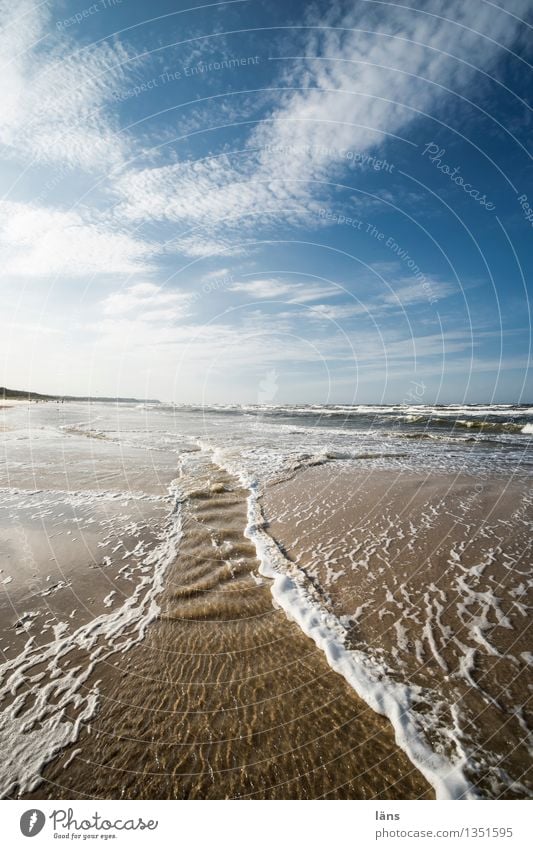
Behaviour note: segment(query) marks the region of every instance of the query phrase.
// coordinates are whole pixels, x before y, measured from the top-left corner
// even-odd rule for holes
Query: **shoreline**
[[[125,654],[118,684],[109,679],[101,688],[101,706],[91,723],[91,734],[82,730],[79,738],[43,770],[43,783],[24,798],[77,797],[85,786],[98,798],[112,798],[117,780],[126,798],[321,798],[425,798],[432,793],[395,743],[389,723],[368,708],[344,679],[330,668],[322,651],[273,603],[269,584],[257,576],[256,551],[244,534],[247,518],[247,492],[238,481],[198,452],[198,466],[191,478],[182,478],[183,537],[158,602],[161,613],[148,629],[142,642]],[[84,761],[91,764],[90,780]]]
[[[330,667],[345,679],[357,694],[375,712],[387,718],[393,727],[396,743],[433,788],[438,800],[463,799],[477,799],[478,794],[462,772],[463,764],[450,762],[436,753],[424,742],[408,714],[404,688],[391,681],[388,686],[383,684],[386,674],[384,670],[374,666],[366,655],[352,652],[346,647],[348,632],[321,602],[320,597],[298,568],[284,557],[274,539],[263,530],[265,522],[258,498],[252,493],[249,497],[248,525],[246,533],[256,546],[260,563],[259,573],[272,580],[271,591],[273,598],[285,612],[316,645],[324,654]]]
[[[219,438],[198,437],[198,419],[182,419],[176,432],[172,413],[98,408],[88,421],[80,421],[81,406],[15,416],[16,428],[5,436],[8,465],[0,503],[6,518],[0,536],[10,567],[5,573],[4,603],[11,606],[2,645],[21,687],[3,703],[6,738],[15,704],[20,727],[32,719],[34,699],[39,698],[46,722],[63,734],[72,723],[75,737],[56,737],[46,766],[18,788],[28,798],[424,798],[525,798],[532,792],[521,776],[527,716],[521,709],[529,656],[525,647],[527,573],[519,559],[530,551],[532,502],[527,475],[513,469],[513,483],[476,463],[473,474],[447,473],[442,452],[437,466],[426,470],[389,446],[356,448],[342,436],[333,444],[297,431],[282,451],[251,433],[250,450]],[[183,529],[177,552],[169,556],[164,581],[157,579],[153,536],[177,510]],[[65,694],[66,715],[59,719],[55,693]],[[47,650],[44,677],[38,680],[36,662]],[[74,699],[72,687],[76,665],[83,680]],[[149,594],[142,619],[137,616],[141,594]],[[27,463],[27,440],[32,439],[31,463]],[[134,641],[131,616],[140,622]],[[109,641],[99,624],[110,624]],[[69,649],[76,633],[80,644]]]
[[[526,591],[520,569],[510,568],[506,553],[530,544],[526,529],[532,498],[524,480],[506,487],[499,477],[480,483],[475,476],[424,475],[373,471],[358,478],[355,470],[334,471],[334,463],[306,469],[265,489],[262,513],[252,508],[252,523],[267,551],[267,570],[277,575],[276,599],[331,656],[332,662],[373,708],[389,716],[398,735],[397,740],[434,787],[438,798],[484,798],[498,792],[516,799],[533,795],[533,790],[521,782],[529,766],[524,737],[526,719],[514,699],[526,699],[528,671],[528,626],[524,604]],[[472,730],[476,715],[482,715],[486,729],[478,740]],[[506,767],[512,773],[496,791],[496,779]],[[326,518],[316,519],[329,500],[336,505]],[[370,682],[359,674],[357,658],[371,672]],[[493,546],[496,530],[504,534],[505,544]],[[298,579],[284,584],[283,572]],[[522,520],[524,532],[510,530]],[[266,543],[265,523],[274,546]],[[515,723],[509,725],[509,713],[516,711]],[[322,543],[326,537],[330,556]],[[278,506],[281,491],[284,507]],[[456,699],[461,711],[452,708]]]

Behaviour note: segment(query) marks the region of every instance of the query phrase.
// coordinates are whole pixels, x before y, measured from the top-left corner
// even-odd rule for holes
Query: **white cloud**
[[[436,0],[424,11],[386,4],[386,8],[365,3],[344,11],[340,4],[332,4],[329,12],[308,21],[315,26],[302,52],[302,59],[285,71],[283,81],[289,90],[265,121],[248,137],[247,155],[227,156],[130,171],[115,183],[120,202],[117,213],[132,221],[171,221],[198,228],[195,233],[174,241],[173,247],[192,256],[231,252],[234,245],[239,252],[246,234],[260,226],[288,222],[293,225],[308,223],[310,215],[318,211],[317,197],[329,192],[328,182],[334,181],[348,163],[357,161],[347,153],[362,154],[381,145],[389,136],[406,135],[412,122],[424,111],[431,113],[446,88],[462,87],[474,78],[476,66],[491,73],[501,54],[493,42],[509,47],[520,31],[518,21],[490,4],[466,3],[461,0]],[[527,11],[529,0],[518,0],[512,10],[518,15]]]
[[[137,283],[120,291],[112,293],[102,302],[103,313],[108,316],[117,316],[137,314],[133,320],[144,322],[171,322],[188,314],[189,304],[193,297],[191,294],[178,291],[166,290],[161,286],[150,283]]]
[[[79,213],[72,211],[59,211],[22,203],[0,202],[0,264],[5,275],[34,277],[55,275],[88,276],[95,274],[127,274],[136,273],[146,269],[148,260],[153,252],[151,246],[122,232],[110,230],[108,226],[85,222]]]
[[[2,109],[0,119],[0,150],[6,158],[38,161],[106,171],[123,160],[127,145],[123,136],[117,135],[118,123],[109,107],[113,101],[112,92],[119,80],[124,80],[124,72],[118,66],[129,58],[117,39],[112,45],[105,43],[86,47],[74,53],[74,43],[67,33],[58,34],[54,29],[48,4],[30,0],[21,0],[17,4],[4,0],[0,4],[0,15],[3,25],[0,35],[0,58],[2,66]]]
[[[459,286],[455,284],[433,278],[426,278],[421,282],[407,278],[395,279],[389,282],[385,280],[380,283],[380,288],[387,291],[377,291],[375,286],[366,285],[365,291],[356,298],[347,293],[351,300],[346,303],[336,304],[313,304],[309,309],[308,317],[316,320],[339,321],[345,320],[359,316],[367,316],[374,319],[411,307],[433,307],[437,303],[444,299],[460,292]],[[397,270],[397,262],[394,266]]]
[[[220,280],[231,277],[231,273],[230,269],[226,267],[217,268],[203,275],[202,282],[208,283],[214,280]]]
[[[434,278],[424,278],[423,282],[407,278],[391,284],[391,291],[381,296],[378,302],[383,306],[404,307],[428,303],[433,303],[456,294],[460,291],[459,285],[440,281]]]
[[[260,279],[236,283],[229,287],[230,292],[242,293],[254,299],[275,299],[285,296],[290,293],[290,284],[274,279]]]
[[[304,180],[331,178],[331,167],[347,160],[346,151],[361,153],[380,144],[388,135],[405,133],[412,121],[425,111],[430,112],[443,94],[442,85],[452,89],[469,84],[477,68],[491,72],[501,56],[494,42],[509,47],[519,33],[519,22],[491,4],[467,3],[462,0],[435,0],[422,10],[405,6],[363,4],[351,5],[345,13],[341,4],[331,4],[329,11],[308,22],[322,28],[312,33],[303,52],[306,58],[285,74],[286,86],[305,87],[305,91],[290,91],[272,115],[273,123],[260,125],[253,135],[252,144],[273,145],[273,154],[262,153],[262,161],[273,173]],[[530,12],[529,0],[518,0],[513,9],[517,14]],[[309,151],[302,157],[301,149]]]
[[[184,222],[189,226],[199,226],[199,232],[188,237],[194,245],[194,239],[213,238],[212,235],[239,227],[255,228],[258,224],[278,220],[281,208],[297,222],[298,218],[307,214],[308,197],[305,189],[300,193],[291,186],[273,182],[273,175],[267,170],[259,170],[255,156],[236,162],[230,156],[219,156],[194,162],[184,162],[162,167],[149,168],[126,173],[117,180],[115,187],[122,201],[117,210],[118,215],[133,221],[150,220]]]
[[[318,285],[311,283],[304,283],[265,278],[233,283],[229,288],[229,291],[246,295],[250,298],[259,300],[266,299],[281,299],[288,303],[302,303],[317,300],[324,297],[340,295],[342,290],[332,285]]]
[[[361,315],[373,315],[372,305],[367,305],[356,302],[352,303],[340,304],[336,305],[318,304],[311,306],[308,314],[302,314],[302,317],[313,319],[324,320],[338,322]]]
[[[165,251],[169,253],[178,252],[193,258],[218,257],[222,256],[225,258],[245,254],[246,242],[242,238],[234,242],[224,234],[220,234],[220,227],[216,233],[211,229],[206,232],[200,230],[177,237],[164,245]],[[143,215],[136,220],[141,221],[146,220]]]

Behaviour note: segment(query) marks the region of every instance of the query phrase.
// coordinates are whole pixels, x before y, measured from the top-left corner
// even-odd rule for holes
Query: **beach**
[[[6,755],[0,778],[3,798],[358,798],[362,799],[527,798],[533,793],[529,767],[527,702],[531,663],[529,623],[531,508],[530,408],[491,409],[180,407],[174,405],[49,403],[2,410],[5,462],[0,488],[1,739]]]
[[[531,553],[530,518],[533,492],[525,480],[509,481],[491,475],[479,480],[477,476],[375,471],[365,475],[332,467],[307,470],[301,475],[272,487],[265,498],[265,515],[270,517],[268,532],[321,592],[324,605],[346,624],[346,643],[355,651],[369,653],[395,684],[409,687],[403,696],[405,709],[416,712],[416,729],[435,751],[444,752],[451,761],[463,761],[462,772],[479,795],[518,798],[529,793],[530,763],[527,734],[531,724],[526,683],[529,679],[531,634],[528,621]]]

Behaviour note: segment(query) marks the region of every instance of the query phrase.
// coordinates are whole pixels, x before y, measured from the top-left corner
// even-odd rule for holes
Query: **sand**
[[[428,734],[433,743],[453,753],[459,747],[446,740],[445,730],[459,728],[458,743],[469,752],[467,775],[484,794],[522,797],[530,791],[532,779],[527,727],[531,727],[529,692],[531,684],[531,630],[528,609],[531,602],[531,545],[530,528],[533,494],[526,481],[400,472],[359,473],[332,463],[325,467],[313,468],[271,487],[264,500],[264,513],[269,521],[268,530],[291,561],[295,561],[321,593],[323,604],[347,625],[350,647],[370,652],[390,673],[391,678],[425,690],[431,702],[418,708],[422,716],[431,717]],[[501,784],[502,771],[513,780]]]
[[[169,432],[173,419],[160,417],[146,429],[143,411],[128,411],[123,433],[102,407],[89,418],[84,408],[63,406],[26,418],[25,411],[6,410],[5,463],[0,480],[0,645],[4,653],[0,689],[1,786],[4,796],[36,798],[340,798],[395,799],[434,798],[434,790],[397,744],[394,727],[329,666],[325,655],[273,600],[273,582],[262,574],[250,528],[250,490],[195,438]],[[428,749],[463,766],[466,778],[482,796],[524,798],[532,793],[528,766],[529,612],[532,500],[528,475],[420,473],[388,458],[389,469],[364,466],[367,460],[326,460],[325,454],[309,461],[280,464],[282,476],[271,481],[260,500],[269,535],[330,616],[346,633],[345,649],[370,663],[377,682],[398,684],[404,696],[398,710],[408,715]]]
[[[106,798],[432,798],[432,790],[396,745],[390,723],[371,711],[327,664],[323,655],[280,610],[273,607],[269,583],[258,577],[255,550],[243,534],[246,521],[246,493],[231,476],[214,467],[207,469],[203,490],[199,482],[186,510],[179,557],[168,574],[158,621],[152,624],[144,641],[121,659],[119,667],[103,675],[100,712],[75,743],[44,771],[44,780],[32,797],[75,798],[94,796]]]

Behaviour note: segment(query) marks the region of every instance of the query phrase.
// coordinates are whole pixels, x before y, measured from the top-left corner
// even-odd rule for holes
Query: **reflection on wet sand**
[[[79,740],[44,771],[44,780],[33,797],[74,798],[86,796],[136,798],[406,798],[433,797],[431,789],[395,744],[391,726],[359,700],[343,679],[329,668],[321,652],[273,605],[268,583],[258,577],[255,549],[242,533],[246,523],[246,493],[231,476],[214,467],[205,470],[204,490],[198,486],[185,509],[180,553],[167,578],[159,620],[151,626],[144,641],[124,656],[120,671],[109,667],[102,677],[100,710],[88,729],[82,730]]]

